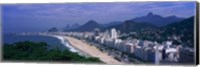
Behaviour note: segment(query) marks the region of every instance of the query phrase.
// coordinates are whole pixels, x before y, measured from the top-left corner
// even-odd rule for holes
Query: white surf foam
[[[64,44],[64,46],[68,47],[70,51],[74,52],[78,52],[78,50],[77,50],[73,47],[70,45],[69,44],[67,41],[65,41],[63,37],[59,36],[52,36],[57,38],[62,42],[60,43]]]

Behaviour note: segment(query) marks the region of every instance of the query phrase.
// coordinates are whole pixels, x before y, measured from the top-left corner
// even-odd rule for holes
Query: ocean
[[[26,41],[41,42],[45,42],[49,45],[48,46],[49,49],[58,48],[61,50],[63,50],[67,49],[73,52],[77,52],[77,50],[76,50],[72,47],[69,45],[69,43],[62,38],[57,36],[53,36],[52,37],[50,36],[33,35],[17,35],[9,34],[5,34],[4,33],[2,42],[5,43],[11,44],[17,42]]]

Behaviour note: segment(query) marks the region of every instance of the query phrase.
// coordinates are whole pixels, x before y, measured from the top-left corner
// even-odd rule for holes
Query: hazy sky
[[[16,4],[2,5],[3,24],[4,32],[21,32],[25,31],[26,32],[31,30],[32,31],[44,31],[52,27],[55,27],[62,28],[68,24],[79,23],[79,24],[83,24],[92,19],[93,20],[97,21],[99,23],[106,23],[114,21],[123,21],[146,15],[148,12],[152,12],[159,15],[164,16],[176,15],[176,16],[180,17],[184,17],[186,18],[194,15],[195,9],[195,2],[134,2],[130,3],[76,3],[56,4]]]

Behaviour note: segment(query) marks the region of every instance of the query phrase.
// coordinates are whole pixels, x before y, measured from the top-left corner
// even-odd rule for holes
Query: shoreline
[[[85,57],[90,57],[92,56],[82,50],[79,49],[71,45],[71,42],[70,44],[69,40],[66,39],[66,40],[69,44],[70,45],[74,48],[82,55],[87,56]]]
[[[115,59],[113,59],[115,58],[111,56],[104,52],[101,52],[97,47],[89,45],[89,44],[75,38],[67,36],[59,35],[40,35],[42,36],[46,36],[56,38],[57,38],[67,49],[68,47],[71,52],[75,52],[79,54],[80,55],[87,57],[96,57],[98,58],[103,62],[107,64],[126,64],[124,63],[123,63]]]
[[[90,46],[89,44],[85,43],[82,41],[72,37],[64,36],[59,36],[62,37],[69,42],[70,45],[79,50],[93,57],[97,57],[98,58],[103,62],[107,63],[108,64],[125,64],[121,62],[120,62],[112,57],[113,56],[110,56],[106,53],[102,52],[97,48],[94,46]]]
[[[60,40],[60,41],[62,44],[63,45],[67,48],[69,49],[69,51],[77,53],[80,55],[87,57],[91,56],[90,55],[86,53],[85,52],[80,50],[77,48],[72,46],[69,41],[64,39],[62,36],[56,35],[46,35],[48,36],[56,38],[59,40]]]
[[[70,51],[75,52],[80,52],[78,50],[73,47],[67,42],[64,40],[65,39],[60,36],[54,35],[51,36],[54,37],[61,41],[61,42],[64,46],[69,48]]]

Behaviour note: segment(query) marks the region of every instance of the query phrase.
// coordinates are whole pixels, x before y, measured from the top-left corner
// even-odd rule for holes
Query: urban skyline
[[[13,61],[14,60],[18,60],[22,61],[26,60],[31,61],[52,61],[75,62],[82,62],[80,63],[88,62],[90,63],[93,62],[111,64],[166,64],[195,64],[196,61],[195,56],[195,40],[194,40],[196,12],[196,2],[131,2],[125,3],[83,3],[49,4],[24,4],[2,5],[3,29],[3,60]]]

